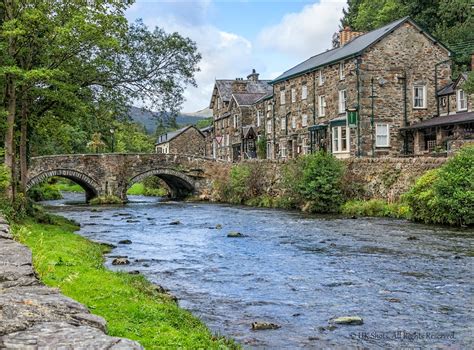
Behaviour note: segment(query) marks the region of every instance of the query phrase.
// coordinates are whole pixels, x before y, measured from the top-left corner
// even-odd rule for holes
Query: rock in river
[[[112,265],[126,265],[130,264],[130,261],[128,259],[124,258],[116,258],[112,261]]]
[[[281,326],[273,323],[265,322],[253,322],[251,326],[252,326],[252,330],[272,330],[276,329],[281,328]]]
[[[127,239],[123,240],[121,240],[117,243],[120,244],[132,244],[132,241]]]
[[[227,237],[231,238],[244,237],[244,235],[239,232],[232,231],[228,233],[227,236]]]
[[[331,323],[339,324],[352,325],[359,325],[363,324],[363,320],[361,317],[357,316],[344,316],[342,317],[338,317],[330,320]]]
[[[178,225],[182,223],[178,220],[177,221],[173,221],[168,224],[170,225]]]

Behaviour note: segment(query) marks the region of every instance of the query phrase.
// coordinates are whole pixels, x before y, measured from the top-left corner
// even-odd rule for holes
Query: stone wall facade
[[[275,116],[275,133],[268,142],[275,145],[274,158],[291,158],[318,148],[324,148],[340,158],[363,156],[393,157],[414,152],[413,135],[400,132],[402,127],[436,116],[435,66],[437,65],[437,83],[439,87],[448,83],[451,74],[449,62],[439,63],[449,60],[449,51],[434,42],[409,22],[406,22],[357,57],[335,62],[329,65],[274,84]],[[424,88],[424,106],[415,108],[414,97],[415,86]],[[358,110],[359,114],[359,124],[351,128],[347,124],[347,110]],[[315,125],[322,126],[325,132],[317,136],[318,140],[312,142],[308,128]],[[388,129],[388,135],[382,143],[376,134]]]
[[[13,240],[9,227],[5,220],[0,216],[0,348],[5,349],[70,349],[74,348],[89,349],[144,349],[136,342],[128,339],[113,337],[106,335],[106,321],[101,317],[91,314],[85,306],[61,294],[58,289],[47,287],[38,280],[33,269],[31,251],[25,246]]]
[[[178,154],[200,156],[204,156],[206,146],[205,137],[197,128],[191,127],[186,130],[182,133],[174,138],[169,142],[169,153]]]

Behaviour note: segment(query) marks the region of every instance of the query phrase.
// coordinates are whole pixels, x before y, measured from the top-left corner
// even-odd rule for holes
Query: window
[[[462,111],[467,110],[467,101],[465,92],[463,90],[459,89],[458,91],[457,89],[457,111]]]
[[[324,96],[319,96],[319,116],[321,117],[325,116],[325,111],[326,105],[325,96],[323,95]]]
[[[267,120],[267,134],[270,134],[272,131],[272,122],[271,120]]]
[[[217,100],[217,109],[220,110],[221,108],[221,102],[219,97]]]
[[[260,112],[261,111],[257,110],[257,127],[260,127],[261,123],[261,119]]]
[[[308,124],[308,116],[307,114],[303,114],[302,117],[302,127],[306,127]]]
[[[267,106],[267,111],[271,111],[272,110],[272,106],[271,103],[268,103]]]
[[[281,90],[283,91],[280,91],[280,104],[283,105],[285,104],[285,90]]]
[[[307,91],[307,85],[303,85],[302,88],[302,94],[301,96],[302,100],[308,99],[307,98],[308,89]]]
[[[309,154],[310,152],[310,147],[309,140],[308,138],[304,138],[303,141],[303,154]]]
[[[282,158],[286,158],[287,156],[286,147],[282,147],[280,148],[281,156]]]
[[[389,147],[389,124],[380,124],[378,123],[374,126],[376,126],[375,130],[376,134],[376,147]]]
[[[292,116],[292,128],[295,129],[296,129],[296,125],[297,127],[296,122],[296,116]]]
[[[339,93],[339,113],[345,113],[346,111],[346,90],[340,90]]]
[[[426,108],[426,87],[423,85],[415,85],[413,88],[413,108]]]
[[[349,128],[345,126],[340,126],[336,127],[332,127],[332,145],[333,153],[339,153],[348,152],[349,150]]]
[[[297,89],[293,88],[291,90],[291,99],[292,103],[296,102],[296,90]]]
[[[324,78],[322,70],[319,70],[319,74],[318,85],[321,86],[324,84]]]
[[[345,66],[344,62],[341,62],[339,66],[339,78],[340,80],[344,80],[345,78]]]
[[[281,117],[281,130],[285,130],[286,128],[286,117]]]
[[[225,135],[226,139],[226,144],[225,142],[226,146],[229,146],[230,142],[230,139],[229,134],[227,134]]]
[[[447,105],[447,97],[443,97],[442,96],[441,101],[440,103],[442,107],[446,107]]]
[[[237,129],[239,126],[239,117],[238,115],[234,115],[233,122],[233,127]]]

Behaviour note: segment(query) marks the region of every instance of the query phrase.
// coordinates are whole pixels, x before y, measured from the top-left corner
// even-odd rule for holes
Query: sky
[[[290,68],[310,57],[331,48],[332,35],[338,30],[346,0],[322,0],[316,1],[300,0],[145,0],[137,0],[126,13],[128,20],[132,22],[140,18],[151,29],[157,26],[168,32],[177,32],[195,41],[202,58],[199,65],[200,71],[195,76],[198,88],[188,87],[185,92],[185,99],[182,112],[194,112],[209,106],[215,79],[234,79],[238,77],[246,78],[253,68],[260,74],[260,79],[273,79]]]

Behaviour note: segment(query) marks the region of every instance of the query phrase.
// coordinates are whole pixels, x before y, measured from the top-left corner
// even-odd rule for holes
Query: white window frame
[[[306,100],[308,95],[308,88],[306,84],[303,84],[302,87],[301,99],[304,100]]]
[[[296,129],[297,125],[295,124],[297,124],[296,121],[296,116],[292,116],[292,129]]]
[[[387,123],[376,123],[375,126],[375,131],[376,147],[390,147],[390,125]],[[386,142],[382,143],[379,141],[379,137],[383,137],[387,139],[384,141]],[[383,131],[387,133],[382,133],[381,134],[382,126],[386,128]]]
[[[302,127],[307,127],[308,123],[308,116],[307,114],[303,114],[302,117]]]
[[[257,127],[260,127],[261,125],[261,119],[260,110],[257,110]]]
[[[239,117],[236,113],[236,115],[234,115],[233,122],[234,129],[237,129],[238,127],[238,121]]]
[[[345,89],[343,90],[339,90],[339,114],[345,113],[346,111],[347,93]]]
[[[350,128],[346,126],[334,126],[336,127],[332,127],[332,153],[336,154],[349,153],[350,151]],[[346,149],[342,149],[342,130],[345,129],[346,133]]]
[[[286,158],[287,156],[287,152],[285,151],[287,151],[286,147],[282,147],[284,146],[280,147],[280,154],[281,158]]]
[[[324,84],[324,78],[322,69],[320,70],[319,71],[318,85],[321,86]]]
[[[310,152],[310,145],[309,140],[308,138],[304,138],[302,143],[303,145],[303,154],[309,154]]]
[[[413,109],[426,109],[427,101],[427,96],[426,85],[418,84],[417,84],[413,86]],[[422,90],[422,106],[417,106],[416,103],[416,97],[415,99],[416,90],[421,88]]]
[[[340,62],[339,67],[339,78],[340,80],[344,80],[345,78],[345,64],[344,62]]]
[[[280,120],[280,126],[281,130],[286,130],[286,117],[281,117]]]
[[[267,134],[270,134],[272,131],[272,120],[267,120]]]
[[[457,110],[458,112],[462,111],[466,111],[468,109],[467,96],[464,90],[460,89],[459,88],[456,92]],[[463,99],[461,99],[461,94],[463,95]]]
[[[325,116],[326,104],[325,95],[322,95],[318,96],[318,103],[319,117],[323,117]]]
[[[293,88],[291,90],[291,102],[294,103],[296,102],[296,90],[297,89]]]
[[[280,93],[280,105],[285,105],[286,101],[285,100],[285,90],[281,90]]]

